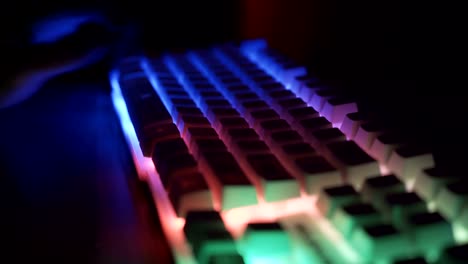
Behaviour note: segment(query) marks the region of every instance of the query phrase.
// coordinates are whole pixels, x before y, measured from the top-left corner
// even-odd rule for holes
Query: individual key
[[[310,102],[314,94],[318,91],[323,89],[325,88],[321,85],[315,82],[306,82],[299,90],[298,95],[304,100],[310,104]],[[317,109],[316,109],[317,111],[319,110]]]
[[[302,120],[309,118],[319,117],[319,115],[317,111],[311,107],[300,107],[298,108],[294,108],[290,109],[285,113],[284,114],[284,118],[289,122],[292,124],[296,124]]]
[[[235,255],[238,254],[235,241],[229,232],[225,231],[213,230],[209,230],[206,234],[206,238],[200,241],[195,245],[193,247],[193,251],[198,263],[201,264],[209,264],[211,258],[218,256]]]
[[[289,130],[291,129],[290,125],[284,120],[283,119],[280,119],[276,120],[270,120],[261,122],[259,126],[260,126],[260,130],[261,136],[265,138],[269,137],[272,133],[280,131]]]
[[[318,155],[318,154],[314,148],[309,144],[304,142],[298,142],[296,143],[292,143],[286,144],[282,146],[282,152],[283,152],[287,155],[293,158],[297,158],[309,156]]]
[[[199,108],[191,106],[174,106],[171,111],[172,114],[177,123],[179,123],[181,118],[184,116],[203,116],[203,115]]]
[[[146,157],[151,157],[154,145],[160,142],[178,138],[180,138],[180,133],[176,125],[172,123],[157,125],[154,127],[148,127],[147,132],[143,137],[139,138],[140,147],[143,151],[143,155]]]
[[[436,264],[461,264],[468,263],[468,244],[464,244],[460,245],[455,245],[449,246],[444,249],[443,253],[437,261]]]
[[[372,146],[375,139],[385,131],[385,127],[383,123],[378,121],[372,121],[362,124],[358,129],[355,138],[354,137],[355,142],[365,150],[369,150]]]
[[[348,138],[349,139],[354,139],[358,130],[358,129],[363,123],[368,122],[369,122],[370,118],[369,114],[362,112],[353,112],[355,113],[350,113],[345,116],[341,125],[340,129]]]
[[[414,255],[416,251],[413,247],[409,238],[406,234],[399,232],[392,224],[381,224],[368,225],[362,228],[358,228],[351,238],[351,243],[357,251],[366,262],[380,263],[380,262],[384,263],[406,256]]]
[[[254,111],[249,114],[246,113],[246,118],[249,122],[252,127],[254,127],[259,126],[261,122],[272,120],[279,120],[280,118],[281,117],[277,114],[275,110],[271,109],[261,109],[263,110]]]
[[[376,137],[369,149],[369,154],[381,162],[387,163],[390,156],[393,151],[397,148],[407,144],[409,140],[408,136],[403,134],[402,132],[384,132],[384,133]]]
[[[241,253],[249,263],[255,263],[262,260],[268,263],[272,263],[280,261],[286,261],[290,257],[292,249],[291,246],[291,242],[289,236],[279,223],[249,223],[240,241],[241,247]]]
[[[242,84],[230,84],[225,86],[225,88],[231,92],[249,92],[251,91],[248,85]]]
[[[409,216],[408,220],[410,233],[416,246],[420,252],[422,252],[429,257],[433,257],[439,255],[439,254],[443,248],[454,243],[454,238],[451,225],[438,213],[434,212],[432,213],[426,212],[424,213],[419,213]]]
[[[292,90],[297,93],[298,93],[302,86],[303,85],[307,83],[309,83],[309,85],[313,86],[313,84],[318,84],[318,78],[309,73],[310,74],[299,75],[301,76],[296,76],[291,84],[291,90]]]
[[[228,130],[227,135],[231,138],[235,140],[258,140],[259,138],[258,134],[253,129],[249,128],[234,128]]]
[[[298,98],[287,98],[289,99],[285,99],[279,100],[273,103],[273,105],[277,111],[278,111],[284,114],[285,113],[289,110],[291,109],[305,107],[307,106],[305,102],[302,99]]]
[[[315,117],[311,118],[305,119],[299,122],[298,129],[301,134],[306,135],[311,133],[314,131],[322,129],[331,128],[332,128],[332,124],[327,120],[323,117]]]
[[[226,231],[224,223],[218,211],[210,210],[206,210],[200,211],[196,211],[189,211],[186,216],[185,220],[185,224],[183,228],[183,231],[189,243],[193,245],[197,244],[198,242],[206,239],[206,235],[208,231]]]
[[[319,89],[315,90],[308,103],[311,106],[315,109],[320,112],[322,112],[324,106],[326,101],[338,95],[338,93],[335,89],[327,88],[322,88],[324,89]]]
[[[234,128],[249,128],[249,126],[245,119],[241,117],[226,117],[219,119],[219,126],[223,128],[228,130]]]
[[[156,161],[162,159],[166,159],[172,156],[180,154],[189,153],[188,148],[186,144],[182,138],[178,137],[178,138],[168,140],[159,142],[155,145],[155,148],[153,153],[153,157]]]
[[[461,176],[457,173],[453,173],[439,167],[435,167],[433,168],[429,168],[422,170],[420,174],[416,178],[414,186],[414,191],[420,195],[424,199],[428,201],[433,201],[437,196],[442,188],[448,184],[456,181]]]
[[[459,215],[464,205],[468,203],[468,181],[464,180],[459,180],[445,186],[440,192],[438,196],[436,197],[435,202],[438,209],[445,217],[451,220],[455,220]]]
[[[213,128],[205,127],[189,127],[186,132],[184,136],[187,142],[191,142],[189,143],[191,144],[195,143],[198,140],[202,140],[210,139],[214,140],[219,138],[218,134],[216,132]]]
[[[372,158],[361,149],[357,144],[352,141],[343,141],[339,142],[335,142],[329,143],[326,147],[331,154],[337,162],[341,168],[343,168],[345,171],[344,177],[346,181],[354,186],[359,189],[365,179],[368,177],[380,174],[379,166],[377,161]]]
[[[209,173],[213,188],[216,193],[218,200],[218,206],[225,210],[242,206],[257,204],[257,196],[255,188],[250,182],[231,153],[224,151],[221,152],[209,152],[202,155],[206,165],[202,168],[202,172],[205,171]]]
[[[325,145],[329,143],[335,142],[344,141],[346,140],[346,136],[337,128],[324,128],[326,129],[322,129],[314,131],[310,134],[312,136],[310,137],[314,139],[314,145]]]
[[[196,173],[198,170],[198,165],[193,156],[189,153],[182,153],[174,155],[169,157],[157,159],[153,155],[153,160],[155,164],[156,168],[161,180],[162,184],[166,187],[171,178],[177,178],[182,177],[186,175]]]
[[[357,104],[350,98],[342,96],[338,96],[330,99],[326,101],[323,108],[321,112],[324,117],[328,119],[331,123],[336,124],[341,124],[347,114],[357,112]]]
[[[203,116],[199,116],[183,115],[183,117],[182,115],[178,124],[179,129],[182,133],[183,137],[189,127],[204,127],[208,128],[211,127],[210,122]]]
[[[214,138],[216,139],[198,139],[193,142],[192,152],[197,158],[204,153],[213,152],[218,152],[227,151],[227,147],[225,145],[223,141],[218,138]]]
[[[274,144],[280,145],[295,143],[299,143],[303,141],[302,138],[296,131],[292,130],[286,130],[282,131],[274,132],[271,134],[271,138]]]
[[[253,155],[248,155],[247,158],[248,164],[252,167],[256,174],[260,177],[262,182],[264,199],[269,202],[282,200],[299,196],[300,192],[300,187],[298,182],[282,165],[274,155],[270,154],[257,154]]]
[[[388,175],[386,176],[378,176],[367,178],[364,182],[362,186],[361,193],[364,200],[373,203],[376,207],[380,208],[384,207],[385,198],[387,194],[404,192],[405,188],[404,184],[394,175]]]
[[[281,100],[287,100],[291,98],[294,99],[295,97],[294,93],[288,90],[284,89],[282,90],[275,90],[267,91],[268,96],[272,98],[274,101]],[[304,102],[303,104],[305,104]]]
[[[180,217],[185,217],[188,211],[192,211],[213,210],[213,198],[205,179],[200,173],[196,172],[196,173],[187,174],[183,177],[173,178],[169,179],[169,186],[167,190],[169,198],[176,213]]]
[[[284,83],[290,85],[297,76],[300,76],[306,74],[307,72],[306,68],[302,66],[300,66],[294,62],[291,62],[290,59],[288,63],[283,63],[281,69],[276,77]]]
[[[301,170],[301,176],[304,178],[306,187],[306,192],[313,195],[317,193],[321,188],[339,185],[343,183],[343,180],[339,171],[327,161],[324,157],[320,156],[312,155],[298,158],[295,161],[296,166]]]
[[[270,151],[267,145],[263,141],[259,140],[241,140],[234,143],[233,143],[237,148],[238,153],[247,155],[250,154],[254,154],[269,153]]]
[[[245,92],[243,93],[235,93],[234,96],[237,100],[243,102],[243,101],[256,100],[260,100],[260,99],[256,93],[250,92]]]
[[[261,100],[256,100],[252,101],[247,101],[242,103],[241,106],[244,109],[248,112],[249,112],[262,109],[268,108],[268,107],[267,103]]]
[[[381,215],[374,206],[368,203],[360,202],[355,202],[357,203],[348,204],[338,207],[335,212],[331,217],[331,221],[342,234],[345,238],[349,239],[354,231],[360,227],[371,224],[376,224],[382,222],[382,217]]]
[[[403,228],[405,225],[407,216],[416,213],[423,213],[429,211],[424,201],[416,194],[412,192],[400,192],[398,193],[391,193],[385,196],[385,202],[382,207],[384,214],[387,218],[392,221],[396,227]]]
[[[317,202],[317,207],[320,212],[326,217],[331,218],[335,212],[337,208],[356,203],[360,202],[361,199],[359,193],[350,185],[341,185],[337,186],[325,188],[320,191],[319,196]]]
[[[409,182],[414,181],[415,177],[419,174],[422,169],[428,168],[434,166],[434,160],[430,149],[426,146],[410,145],[398,148],[391,154],[387,165],[389,169],[395,173],[399,177],[405,180],[405,182]]]

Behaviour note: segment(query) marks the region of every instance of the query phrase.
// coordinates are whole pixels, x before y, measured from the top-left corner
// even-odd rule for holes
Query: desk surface
[[[3,249],[14,257],[16,263],[22,263],[27,259],[34,259],[36,263],[44,260],[50,263],[170,263],[170,254],[157,219],[157,213],[148,201],[148,195],[136,177],[132,163],[111,104],[106,80],[102,80],[102,84],[92,83],[61,82],[50,84],[22,105],[0,112],[0,194],[2,207],[1,234]],[[2,252],[2,257],[9,255]]]

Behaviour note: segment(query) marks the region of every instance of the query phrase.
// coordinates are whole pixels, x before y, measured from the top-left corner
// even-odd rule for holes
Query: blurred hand
[[[97,62],[104,58],[109,51],[113,38],[114,29],[109,21],[103,16],[96,13],[88,12],[75,13],[65,12],[44,18],[32,25],[31,43],[26,44],[28,47],[20,57],[25,58],[21,63],[21,67],[12,79],[5,87],[0,87],[0,108],[3,108],[15,105],[27,99],[40,89],[41,86],[48,80],[59,75],[76,70]]]

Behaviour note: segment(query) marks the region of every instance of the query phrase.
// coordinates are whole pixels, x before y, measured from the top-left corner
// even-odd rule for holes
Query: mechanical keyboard
[[[157,58],[138,56],[126,58],[111,74],[112,98],[140,178],[149,185],[176,263],[251,263],[468,263],[468,184],[462,175],[449,174],[435,165],[431,150],[399,130],[390,129],[373,114],[361,111],[349,91],[323,85],[305,68],[272,49],[262,40],[250,40],[239,43],[231,43],[179,53],[169,53]]]

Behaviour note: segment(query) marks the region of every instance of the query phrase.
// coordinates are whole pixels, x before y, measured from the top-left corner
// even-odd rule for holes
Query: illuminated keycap
[[[352,141],[341,141],[339,142],[334,142],[327,144],[327,148],[332,155],[335,159],[345,171],[345,178],[347,182],[359,189],[363,181],[368,177],[380,174],[380,170],[377,161],[372,158],[360,148],[357,144]]]
[[[428,201],[434,201],[434,200],[442,189],[443,189],[445,185],[456,181],[458,175],[454,175],[454,174],[439,168],[429,168],[421,171],[421,172],[416,178],[414,186],[414,191],[420,195],[423,198]]]
[[[423,169],[434,166],[434,162],[432,154],[429,149],[425,147],[414,145],[410,145],[402,147],[395,149],[390,156],[387,166],[399,177],[405,180],[405,183],[411,182],[420,172]]]
[[[357,104],[350,98],[342,96],[331,98],[325,102],[324,106],[321,112],[324,117],[334,124],[341,124],[347,114],[352,113],[357,111]]]
[[[350,238],[353,232],[361,226],[372,224],[380,223],[382,221],[382,217],[380,213],[372,205],[367,203],[358,202],[356,203],[350,204],[337,208],[335,214],[331,217],[331,221],[342,234],[346,238]]]
[[[404,184],[394,175],[388,175],[386,176],[379,176],[367,178],[364,183],[361,190],[362,196],[364,200],[369,202],[375,205],[377,207],[382,209],[384,201],[386,195],[390,193],[404,192],[405,188]]]
[[[419,213],[409,216],[408,220],[409,226],[409,232],[413,239],[415,245],[419,251],[424,253],[429,259],[433,259],[438,256],[443,248],[454,243],[454,239],[452,229],[450,223],[445,220],[439,213],[431,213],[427,212],[425,213]]]
[[[353,246],[366,261],[371,261],[377,263],[384,261],[389,261],[409,255],[414,254],[415,250],[412,246],[411,242],[407,235],[400,232],[393,226],[389,224],[378,224],[374,225],[368,225],[362,228],[357,228],[350,241]]]
[[[247,261],[247,263],[255,263],[256,260],[261,261],[261,260],[265,261],[270,260],[265,263],[283,263],[280,261],[285,261],[291,256],[291,242],[289,236],[278,223],[249,223],[240,242],[242,248],[241,253]]]
[[[338,207],[343,207],[343,206],[359,202],[361,198],[358,192],[350,185],[340,185],[342,186],[331,187],[322,189],[319,194],[319,197],[317,201],[317,208],[324,216],[328,217],[332,217]]]
[[[435,201],[437,207],[441,214],[448,218],[448,219],[455,220],[461,212],[461,210],[466,203],[467,205],[468,199],[468,185],[467,181],[460,180],[447,185],[446,185],[440,192]]]

